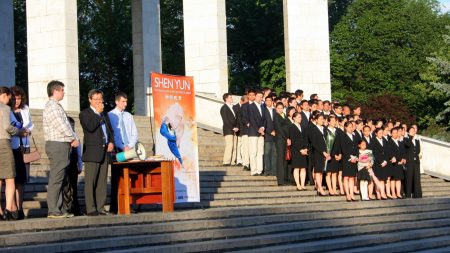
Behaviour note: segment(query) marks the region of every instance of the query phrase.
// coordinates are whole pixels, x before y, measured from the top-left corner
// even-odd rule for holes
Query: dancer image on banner
[[[176,133],[173,129],[171,124],[169,123],[167,118],[163,118],[162,123],[160,130],[161,135],[167,138],[167,143],[169,148],[171,152],[178,160],[182,169],[184,169],[182,159],[177,142],[177,138]]]

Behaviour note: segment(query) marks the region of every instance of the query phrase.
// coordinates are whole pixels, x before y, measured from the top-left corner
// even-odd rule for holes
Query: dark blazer
[[[237,119],[230,108],[229,109],[228,105],[225,104],[221,107],[220,112],[223,123],[223,135],[234,135],[235,131],[234,133],[233,128],[238,128],[238,123]]]
[[[301,118],[302,118],[301,122],[300,126],[301,124],[302,129],[306,129],[308,126],[310,122],[304,111],[303,111],[299,114],[301,114]],[[311,118],[311,114],[310,112],[310,116]]]
[[[421,149],[420,142],[418,139],[414,140],[415,145],[414,146],[413,141],[411,135],[409,138],[405,138],[404,140],[405,148],[405,155],[407,162],[408,163],[412,162],[416,162],[418,163],[420,162],[419,155]]]
[[[386,152],[387,146],[387,142],[383,137],[382,140],[383,146],[380,144],[377,138],[373,138],[372,141],[372,145],[371,143],[372,150],[374,157],[374,169],[380,169],[382,168],[381,164],[385,161],[388,163],[389,163],[389,159],[387,154]]]
[[[256,103],[253,103],[249,105],[248,110],[248,118],[250,125],[248,131],[248,135],[254,137],[258,137],[262,135],[257,131],[261,128],[265,126],[265,122],[264,111],[262,107],[261,110],[261,115],[258,108],[257,107]]]
[[[246,126],[250,123],[249,118],[249,110],[250,104],[251,103],[247,102],[243,104],[241,108],[241,120],[243,128],[241,129],[242,131],[242,135],[248,135],[249,128]]]
[[[245,131],[243,125],[242,118],[242,114],[241,107],[240,103],[236,103],[238,104],[233,105],[233,109],[235,113],[237,121],[237,123],[239,130],[237,133],[238,136],[242,136]]]
[[[366,138],[364,135],[362,138],[362,140],[365,140],[368,145],[367,144],[367,149],[373,150],[371,149],[373,149],[372,147],[374,139],[369,137],[370,138]]]
[[[356,137],[353,136],[353,140],[346,134],[348,133],[343,133],[341,137],[342,137],[340,141],[340,148],[342,156],[342,162],[344,169],[349,168],[354,168],[357,170],[356,166],[358,165],[352,163],[349,161],[352,155],[353,156],[358,157],[359,153],[358,145],[357,145],[356,141]]]
[[[279,141],[286,142],[286,141],[289,137],[289,125],[291,124],[289,120],[287,119],[287,115],[284,119],[280,114],[276,113],[274,115],[274,128],[276,132],[276,140]]]
[[[291,150],[293,150],[296,152],[294,153],[299,153],[299,151],[303,149],[308,148],[308,142],[305,134],[304,129],[302,129],[302,133],[295,124],[292,124],[288,127],[289,131],[289,137],[291,140]]]
[[[355,130],[354,133],[354,137],[356,137],[356,143],[359,143],[360,139],[361,141],[363,137],[363,133],[358,132],[358,130]]]
[[[273,108],[269,109],[268,110],[267,106],[264,106],[263,109],[265,121],[265,131],[264,140],[270,142],[274,142],[275,140],[275,136],[273,136],[272,137],[271,132],[275,130],[274,121],[275,115],[277,114],[275,110]],[[271,117],[269,110],[272,110],[272,114],[273,120]]]
[[[394,157],[395,157],[397,161],[395,162],[398,163],[401,159],[405,158],[405,151],[403,143],[400,141],[398,141],[398,145],[396,144],[395,143],[393,139],[391,138],[388,142],[388,143],[386,151],[389,161],[390,160]],[[390,161],[387,162],[390,163]]]
[[[108,143],[114,143],[114,133],[111,126],[108,116],[101,116],[97,114],[89,107],[80,112],[79,117],[81,125],[82,126],[84,135],[82,160],[85,162],[95,162],[100,163],[104,161],[107,149],[105,137],[102,128],[103,122],[106,126],[106,130],[108,138]]]
[[[317,126],[310,126],[308,130],[312,148],[313,160],[315,171],[317,173],[321,172],[324,170],[325,166],[325,158],[323,154],[323,152],[327,152],[326,143],[325,141],[326,129],[325,127],[323,128],[324,134],[319,130]]]

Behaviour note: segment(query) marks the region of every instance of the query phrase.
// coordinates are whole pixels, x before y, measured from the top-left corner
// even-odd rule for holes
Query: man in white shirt
[[[116,107],[108,113],[109,118],[113,129],[114,135],[114,144],[116,148],[116,153],[127,151],[135,147],[138,140],[138,134],[136,125],[132,115],[125,110],[127,106],[127,96],[124,92],[119,92],[115,97],[115,101]],[[117,213],[117,200],[118,182],[120,175],[117,170],[111,170],[111,190],[110,213]]]

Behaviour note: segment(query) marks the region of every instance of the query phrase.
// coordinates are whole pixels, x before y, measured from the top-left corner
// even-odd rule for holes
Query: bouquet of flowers
[[[365,151],[360,151],[358,159],[358,171],[366,167],[374,165],[373,164],[374,158],[371,150],[363,150]]]

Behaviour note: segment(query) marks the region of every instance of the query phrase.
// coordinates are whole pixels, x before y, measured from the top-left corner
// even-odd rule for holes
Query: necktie
[[[120,124],[122,140],[124,145],[130,144],[129,143],[129,142],[125,126],[123,118],[123,113],[121,113],[120,120]]]

